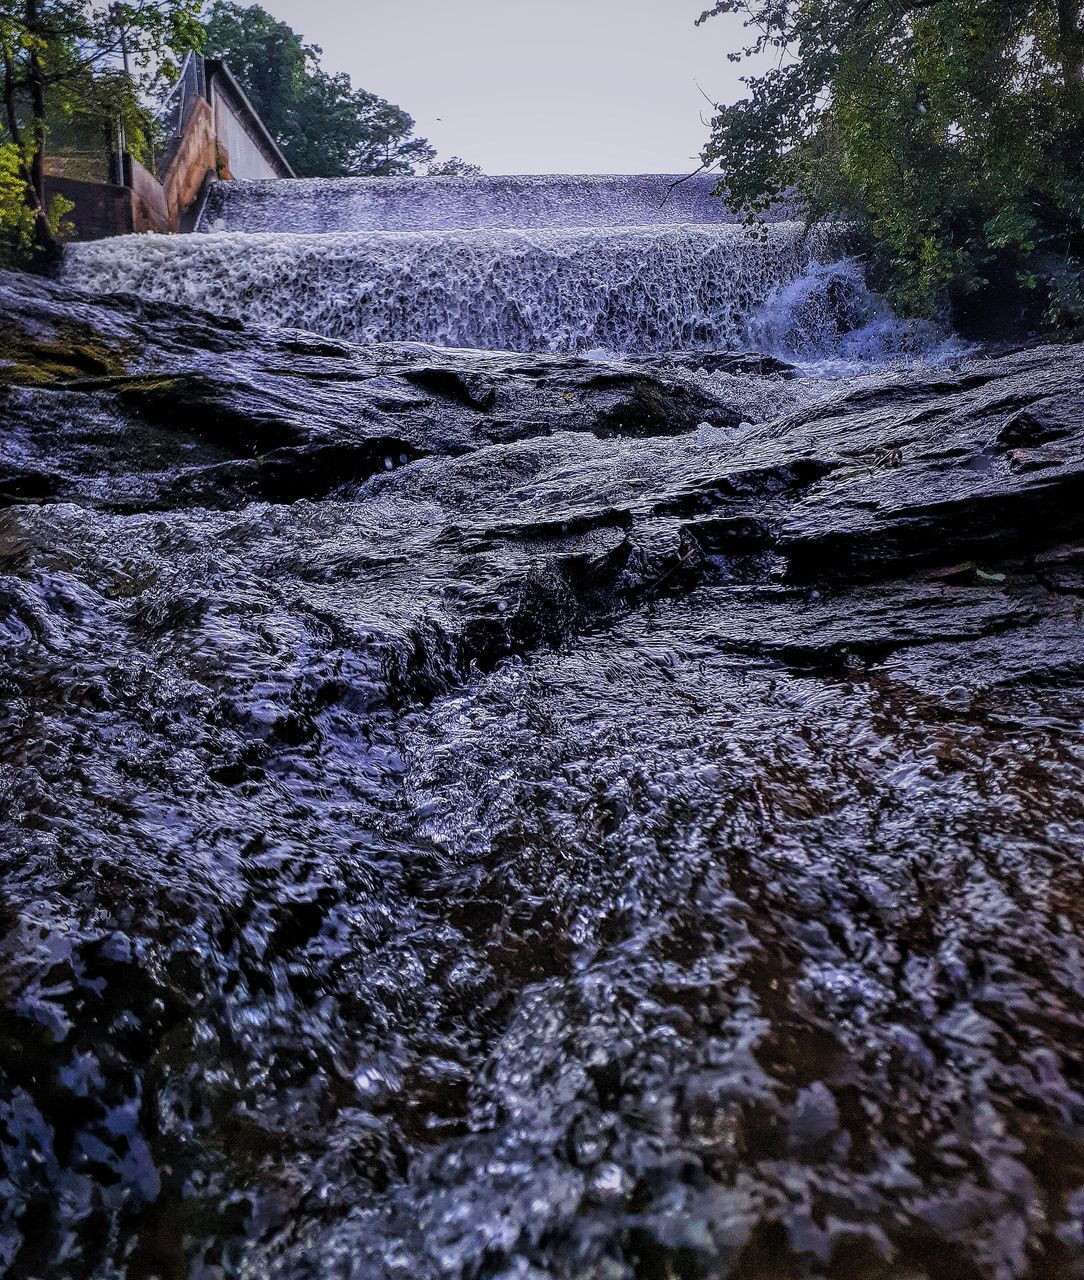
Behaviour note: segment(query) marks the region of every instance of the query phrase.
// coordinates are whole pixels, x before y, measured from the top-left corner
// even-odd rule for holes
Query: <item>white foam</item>
[[[825,378],[848,377],[872,366],[883,367],[899,360],[912,364],[917,357],[930,365],[966,355],[968,347],[929,322],[902,319],[894,315],[883,299],[869,289],[860,262],[850,258],[826,261],[814,258],[793,278],[780,284],[763,300],[750,325],[751,345],[795,362],[806,373]]]
[[[72,246],[63,271],[69,284],[97,292],[126,292],[199,306],[220,314],[362,342],[416,340],[448,346],[562,352],[594,349],[641,353],[694,348],[740,348],[751,344],[757,314],[767,298],[815,261],[824,239],[806,240],[798,223],[778,223],[756,232],[731,224],[610,228],[308,234],[221,234],[180,237],[130,237]]]
[[[902,324],[866,286],[861,266],[845,257],[846,228],[820,228],[809,234],[799,221],[770,221],[749,228],[714,193],[712,174],[681,181],[665,176],[555,176],[348,179],[218,183],[207,204],[203,233],[176,237],[138,236],[70,246],[63,271],[68,283],[96,292],[125,292],[199,307],[226,316],[359,342],[420,341],[445,346],[618,356],[701,349],[754,349],[785,357],[810,373],[830,378],[937,349],[941,339],[930,327]]]

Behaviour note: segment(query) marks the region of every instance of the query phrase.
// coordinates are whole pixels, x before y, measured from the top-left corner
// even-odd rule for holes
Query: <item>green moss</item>
[[[50,337],[32,335],[21,329],[4,335],[4,353],[0,360],[0,385],[62,388],[74,382],[85,383],[87,379],[106,379],[126,376],[128,369],[126,358],[129,353],[105,342],[86,327],[73,322],[57,326]]]

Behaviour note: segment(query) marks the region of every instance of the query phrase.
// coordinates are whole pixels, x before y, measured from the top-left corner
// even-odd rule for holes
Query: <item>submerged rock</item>
[[[1009,1280],[1078,1276],[1084,1264],[1082,613],[1084,609],[1084,348],[1040,348],[862,388],[798,415],[759,424],[678,367],[393,346],[366,349],[0,276],[0,715],[3,725],[0,951],[0,1264],[15,1276],[531,1277],[797,1276]]]
[[[6,426],[0,488],[10,499],[51,497],[125,511],[163,509],[196,501],[214,507],[236,506],[259,497],[280,501],[323,497],[429,453],[443,456],[570,431],[617,437],[682,433],[702,422],[734,427],[743,413],[678,370],[653,372],[615,359],[603,362],[574,357],[443,350],[418,344],[357,347],[292,331],[255,332],[219,317],[131,299],[115,299],[104,305],[71,291],[8,275],[0,286],[3,363],[0,367]]]

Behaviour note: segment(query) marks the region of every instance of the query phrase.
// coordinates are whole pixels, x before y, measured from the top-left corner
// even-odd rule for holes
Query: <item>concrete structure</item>
[[[273,179],[295,176],[249,100],[223,60],[205,59],[208,98],[212,106],[215,133],[223,162],[234,179]]]
[[[152,173],[127,153],[109,158],[110,182],[73,178],[63,156],[50,163],[47,192],[62,196],[74,205],[67,219],[74,228],[74,240],[90,240],[148,231],[167,233],[190,230],[209,184],[215,180],[288,178],[296,176],[225,63],[193,54],[186,60],[180,79],[158,116],[167,139]]]

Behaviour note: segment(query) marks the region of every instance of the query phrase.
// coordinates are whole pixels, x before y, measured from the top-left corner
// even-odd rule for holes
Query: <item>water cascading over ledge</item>
[[[596,348],[644,354],[684,348],[738,348],[750,345],[751,325],[770,294],[798,276],[817,256],[798,224],[784,223],[756,232],[730,225],[594,229],[298,234],[234,234],[114,241],[79,247],[66,270],[67,282],[98,292],[125,292],[203,307],[220,314],[362,342],[421,341],[447,346],[568,353]]]
[[[718,177],[705,175],[498,175],[428,178],[415,177],[308,179],[273,183],[254,181],[215,184],[211,191],[198,228],[202,231],[274,232],[286,229],[302,232],[454,230],[476,228],[553,228],[712,224],[734,223],[742,220],[714,194]],[[774,222],[796,216],[782,205],[765,219]]]
[[[421,341],[450,346],[528,351],[656,353],[678,349],[728,349],[756,345],[761,314],[768,300],[820,262],[841,257],[839,232],[821,230],[810,236],[798,221],[769,221],[754,229],[736,222],[733,212],[712,195],[713,178],[677,185],[668,177],[388,179],[221,184],[213,192],[197,236],[141,237],[74,246],[65,268],[66,282],[97,292],[125,292],[196,305],[223,315],[363,342]]]

